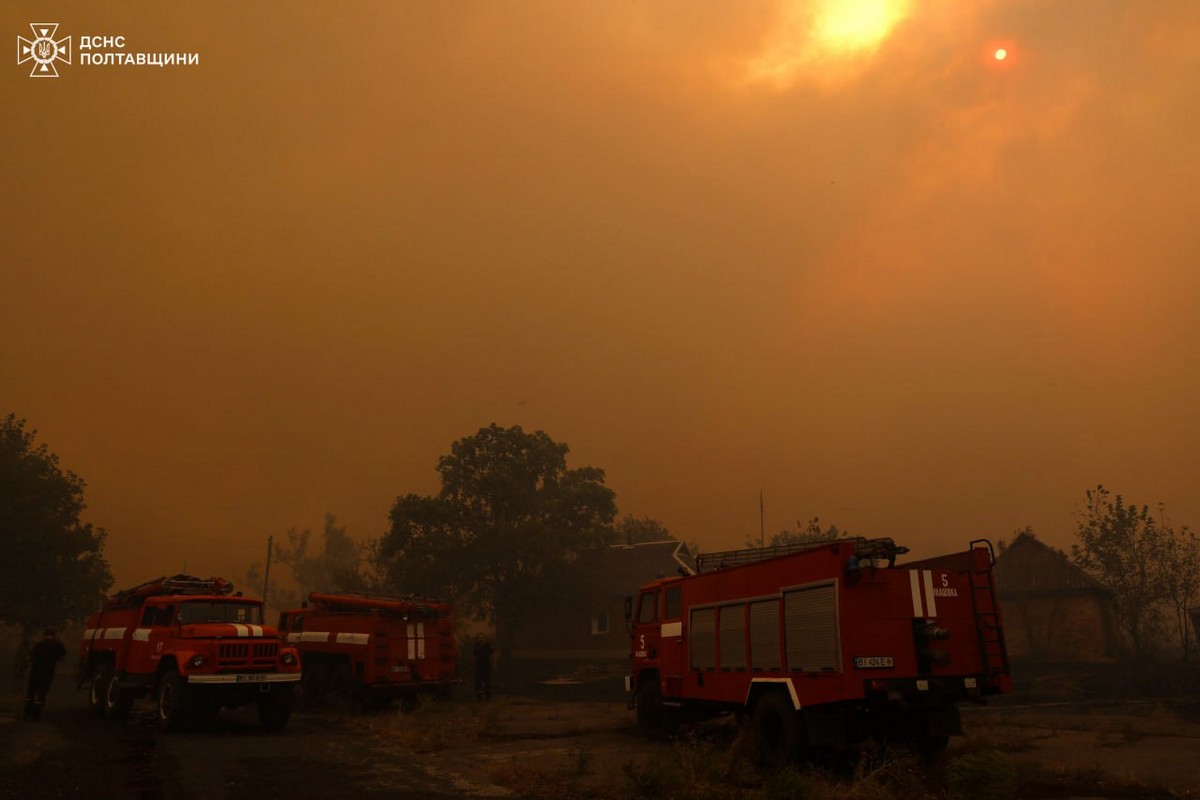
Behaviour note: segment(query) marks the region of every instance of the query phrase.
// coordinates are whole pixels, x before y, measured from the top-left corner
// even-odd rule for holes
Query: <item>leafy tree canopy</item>
[[[1162,617],[1159,604],[1166,596],[1163,571],[1169,567],[1163,557],[1169,536],[1146,505],[1139,506],[1126,503],[1121,495],[1114,496],[1101,485],[1086,492],[1086,506],[1077,516],[1078,544],[1072,545],[1072,558],[1076,564],[1110,588],[1114,594],[1119,622],[1129,637],[1135,657],[1150,654],[1161,627]]]
[[[677,539],[668,530],[662,522],[647,516],[639,518],[626,514],[614,523],[613,528],[614,533],[613,538],[613,543],[630,545],[639,543],[672,541]]]
[[[604,485],[604,471],[594,467],[566,468],[567,447],[540,431],[528,433],[518,426],[505,428],[493,424],[452,444],[450,453],[440,458],[437,465],[442,487],[436,496],[399,496],[390,511],[391,529],[373,544],[373,560],[380,577],[390,590],[448,597],[478,618],[494,624],[502,657],[507,658],[513,638],[529,608],[552,601],[564,591],[569,564],[583,552],[607,544],[612,534],[611,524],[616,512],[614,492]]]
[[[26,430],[26,422],[11,413],[0,422],[0,543],[6,556],[0,560],[0,621],[23,627],[27,633],[46,625],[57,625],[79,618],[100,605],[113,580],[108,564],[103,557],[105,530],[81,522],[80,515],[84,508],[84,481],[72,472],[60,469],[57,456],[44,444],[35,444],[36,431]]]

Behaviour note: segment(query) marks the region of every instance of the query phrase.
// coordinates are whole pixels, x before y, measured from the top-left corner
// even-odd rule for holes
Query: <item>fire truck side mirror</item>
[[[625,620],[627,623],[632,621],[633,615],[633,600],[632,596],[626,596],[624,599],[624,612]]]

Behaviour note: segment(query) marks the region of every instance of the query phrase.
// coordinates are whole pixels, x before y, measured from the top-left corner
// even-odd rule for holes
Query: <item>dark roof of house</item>
[[[612,545],[596,553],[586,564],[598,588],[602,588],[607,593],[625,595],[635,593],[641,585],[661,577],[677,575],[681,569],[694,572],[692,556],[686,544],[674,540],[624,545]]]
[[[1110,590],[1070,561],[1063,552],[1050,547],[1029,534],[1021,533],[995,560],[994,573],[998,590],[1002,593],[1060,591],[1078,591],[1083,590],[1109,594]]]

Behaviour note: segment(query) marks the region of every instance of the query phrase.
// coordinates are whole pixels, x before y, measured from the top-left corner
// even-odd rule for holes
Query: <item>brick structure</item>
[[[1065,554],[1044,544],[1032,535],[1022,533],[997,557],[994,569],[1010,659],[1023,661],[1049,663],[1109,661],[1117,655],[1119,648],[1114,597],[1111,591],[1068,560]]]

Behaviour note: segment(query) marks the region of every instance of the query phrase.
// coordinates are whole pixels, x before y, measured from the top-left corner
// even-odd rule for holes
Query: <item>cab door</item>
[[[659,651],[660,631],[658,623],[659,591],[655,588],[643,590],[638,600],[631,633],[632,639],[632,663],[634,678],[640,686],[642,674],[658,669],[659,663]]]
[[[683,692],[683,677],[685,666],[683,639],[682,598],[682,586],[678,584],[664,586],[661,592],[661,607],[659,616],[660,648],[660,665],[664,688],[664,697],[680,697]]]
[[[148,604],[143,607],[137,627],[128,632],[129,642],[126,671],[132,674],[154,674],[161,659],[164,643],[170,636],[169,625],[173,617],[174,605],[161,606],[154,604]]]

